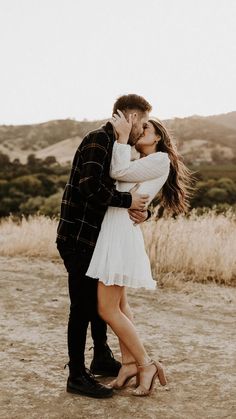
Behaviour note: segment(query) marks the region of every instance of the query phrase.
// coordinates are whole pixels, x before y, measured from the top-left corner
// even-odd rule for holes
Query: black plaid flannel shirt
[[[107,124],[98,129],[87,134],[78,148],[74,157],[69,180],[65,187],[62,199],[60,219],[57,231],[57,242],[72,243],[76,243],[78,248],[84,248],[88,246],[90,250],[95,247],[102,222],[106,211],[109,206],[128,208],[131,206],[132,198],[130,192],[118,192],[115,187],[115,182],[109,175],[112,152],[115,137],[112,125],[108,122]]]

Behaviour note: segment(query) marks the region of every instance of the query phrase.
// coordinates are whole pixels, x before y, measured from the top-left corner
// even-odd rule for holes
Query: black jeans
[[[88,249],[84,249],[80,250],[74,245],[63,243],[58,243],[57,247],[68,273],[68,282],[70,301],[70,311],[69,315],[67,339],[68,345],[69,363],[70,369],[79,369],[84,368],[85,361],[84,352],[85,352],[86,338],[89,322],[91,322],[91,333],[95,348],[103,347],[107,340],[107,324],[99,317],[97,309],[97,288],[98,280],[85,275],[89,265],[92,255],[92,250]]]

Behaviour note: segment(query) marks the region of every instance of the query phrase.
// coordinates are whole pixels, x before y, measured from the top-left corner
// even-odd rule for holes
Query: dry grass
[[[0,224],[0,255],[5,256],[24,256],[43,257],[54,258],[59,256],[55,244],[56,236],[57,220],[42,216],[35,216],[27,219],[23,217],[20,222],[16,222],[10,217],[3,220]]]
[[[197,217],[194,212],[189,218],[181,217],[174,219],[161,219],[157,221],[151,221],[142,225],[147,249],[151,260],[154,277],[158,278],[160,283],[166,286],[177,287],[185,280],[192,280],[200,282],[213,281],[230,285],[234,285],[236,277],[236,216],[229,212],[225,215],[217,215],[213,212]],[[17,223],[11,218],[2,220],[0,227],[0,256],[27,256],[53,258],[57,258],[58,254],[55,244],[57,221],[43,216],[35,216],[28,219],[22,218],[21,222]]]
[[[152,265],[154,276],[161,277],[166,284],[170,281],[173,282],[173,275],[170,273],[175,273],[176,281],[180,280],[193,279],[200,282],[213,281],[229,285],[233,285],[236,278],[236,216],[229,211],[226,215],[216,215],[213,211],[202,216],[198,216],[193,212],[189,218],[183,217],[179,217],[176,219],[160,219],[156,222],[152,221],[143,225],[143,229],[147,250],[149,254]]]

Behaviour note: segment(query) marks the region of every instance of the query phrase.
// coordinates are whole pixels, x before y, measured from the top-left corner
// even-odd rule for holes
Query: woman
[[[156,284],[152,277],[149,259],[146,253],[142,233],[140,227],[133,224],[126,209],[109,207],[104,218],[96,246],[86,275],[99,279],[98,286],[98,310],[100,315],[110,326],[118,337],[122,356],[122,365],[118,377],[110,385],[117,389],[124,387],[132,377],[137,376],[137,387],[132,394],[136,396],[146,396],[152,391],[157,376],[161,385],[166,385],[167,381],[161,364],[150,359],[134,327],[132,313],[127,300],[125,286],[136,288],[141,287],[154,290]],[[168,133],[159,120],[155,119],[150,119],[145,128],[143,135],[136,144],[136,148],[142,156],[139,160],[131,161],[131,147],[127,144],[129,136],[123,137],[119,136],[122,124],[127,123],[119,115],[115,115],[111,121],[118,135],[117,140],[114,145],[111,166],[111,177],[117,179],[117,189],[121,191],[128,191],[138,184],[138,191],[149,195],[149,203],[162,188],[161,202],[163,206],[175,213],[179,213],[187,209],[188,190],[187,185],[190,176],[188,170],[181,161]]]

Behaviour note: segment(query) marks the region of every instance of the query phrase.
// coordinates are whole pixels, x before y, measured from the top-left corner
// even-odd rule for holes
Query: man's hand
[[[110,119],[110,123],[112,124],[118,136],[117,142],[125,144],[127,144],[132,126],[132,116],[130,113],[128,121],[126,119],[123,113],[119,110],[116,112],[118,113],[113,115],[112,119]]]
[[[132,201],[131,205],[129,209],[132,210],[139,210],[143,211],[147,209],[148,199],[149,201],[149,195],[145,194],[141,194],[137,193],[138,187],[139,189],[140,184],[138,183],[133,187],[131,188],[129,192],[130,192],[132,197]]]
[[[132,198],[132,203],[130,207],[131,210],[140,210],[142,211],[147,209],[147,204],[149,199],[149,195],[145,194],[140,194],[134,191],[131,192]]]
[[[128,210],[130,218],[135,224],[139,224],[143,222],[147,219],[148,215],[148,211],[146,210],[142,211],[136,210],[132,210],[130,209]]]

